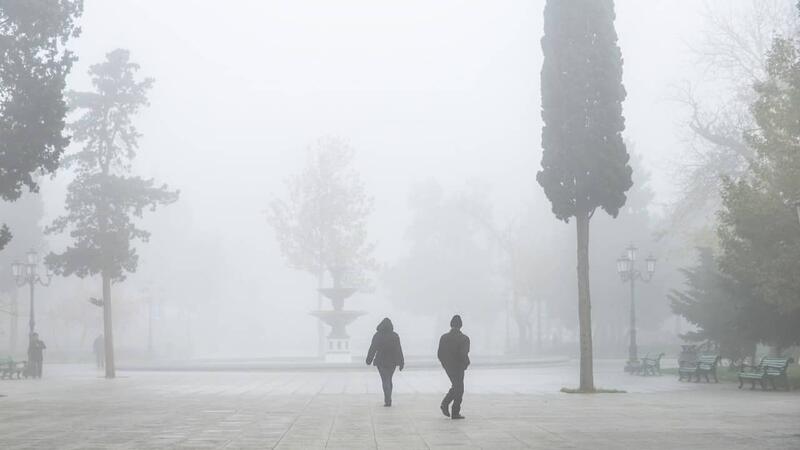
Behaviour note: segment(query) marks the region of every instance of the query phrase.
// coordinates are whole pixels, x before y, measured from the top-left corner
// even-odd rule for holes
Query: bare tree
[[[670,224],[671,229],[684,230],[688,228],[708,226],[708,216],[704,211],[718,208],[720,180],[724,176],[738,176],[747,166],[747,162],[754,154],[744,141],[744,134],[754,127],[749,107],[753,99],[753,84],[764,78],[767,53],[775,37],[797,33],[798,27],[795,0],[749,0],[738,2],[727,0],[710,0],[705,2],[703,15],[704,27],[702,38],[689,47],[703,76],[699,82],[692,83],[686,82],[676,88],[675,99],[686,107],[687,147],[676,166],[677,178],[681,183],[682,197],[673,205]],[[723,99],[715,102],[700,99],[705,98]]]

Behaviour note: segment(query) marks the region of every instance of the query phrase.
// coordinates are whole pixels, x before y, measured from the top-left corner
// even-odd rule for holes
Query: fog
[[[486,290],[448,291],[450,286],[475,279],[447,279],[426,298],[412,271],[399,279],[391,273],[404,263],[428,273],[444,268],[424,258],[414,260],[415,193],[439,189],[442,203],[432,209],[444,212],[448,201],[464,196],[485,206],[490,222],[500,229],[515,221],[530,225],[534,292],[545,324],[535,326],[545,343],[537,351],[577,354],[574,224],[556,221],[535,176],[541,164],[541,89],[543,1],[407,1],[402,3],[355,1],[234,2],[87,0],[80,24],[83,33],[68,46],[79,57],[68,79],[68,89],[91,90],[88,70],[114,48],[128,49],[142,76],[156,79],[147,106],[134,118],[141,137],[133,172],[181,190],[178,202],[145,214],[140,224],[153,234],[149,242],[134,244],[140,256],[138,271],[114,286],[115,344],[122,362],[147,355],[148,333],[152,333],[153,354],[164,359],[306,357],[317,355],[317,322],[308,312],[317,308],[316,278],[287,264],[268,218],[271,201],[287,197],[287,180],[304,169],[310,148],[322,137],[346,140],[354,151],[353,165],[374,203],[367,230],[379,268],[371,276],[371,286],[346,301],[345,308],[367,312],[348,327],[355,361],[365,353],[378,321],[390,316],[408,354],[431,358],[449,315],[461,312],[476,354],[499,355],[515,351],[518,329],[510,310],[510,289],[502,274],[504,257],[480,227],[474,228],[482,257],[469,273],[486,275]],[[636,190],[626,211],[616,222],[598,212],[591,245],[593,296],[599,354],[625,356],[629,289],[616,274],[615,260],[633,240],[643,258],[652,251],[660,262],[653,282],[642,286],[640,296],[641,342],[679,342],[675,332],[687,326],[670,313],[666,294],[681,283],[677,268],[691,261],[691,245],[664,231],[682,188],[675,178],[688,145],[687,106],[675,100],[677,87],[692,84],[710,105],[717,101],[696,51],[702,40],[708,2],[689,0],[618,0],[616,26],[624,60],[626,142],[634,156]],[[54,277],[49,287],[37,289],[40,334],[46,336],[52,357],[73,360],[90,355],[92,339],[102,331],[102,313],[86,299],[101,296],[100,278]],[[66,187],[74,175],[68,168],[42,180],[43,227],[63,213]],[[36,244],[43,253],[67,246],[69,235],[53,233]],[[719,8],[750,5],[748,0],[715,2]],[[27,293],[19,292],[20,309],[26,310]],[[7,251],[22,257],[23,247],[9,247]],[[481,292],[481,299],[465,299],[469,292]]]

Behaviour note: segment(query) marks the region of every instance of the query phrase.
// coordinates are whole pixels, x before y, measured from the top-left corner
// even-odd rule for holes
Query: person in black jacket
[[[28,355],[31,375],[35,378],[42,378],[43,352],[46,347],[45,343],[39,339],[38,333],[33,332],[30,337],[28,352]]]
[[[393,404],[391,398],[393,386],[392,379],[395,369],[399,367],[400,372],[404,367],[404,358],[398,334],[394,332],[392,321],[388,318],[384,318],[377,327],[377,330],[373,337],[366,360],[367,365],[374,364],[377,368],[381,378],[384,395],[384,406],[389,407]]]
[[[461,332],[462,320],[459,315],[454,315],[450,322],[451,330],[447,333],[441,336],[438,351],[438,358],[446,372],[451,382],[451,387],[439,407],[444,415],[453,419],[461,419],[465,418],[460,413],[464,389],[464,379],[465,371],[470,363],[469,357],[470,341],[468,337]],[[452,415],[449,409],[452,402]]]

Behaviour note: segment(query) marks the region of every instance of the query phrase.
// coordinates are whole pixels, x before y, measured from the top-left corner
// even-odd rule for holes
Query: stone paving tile
[[[800,448],[800,393],[741,391],[730,385],[679,383],[671,377],[645,379],[601,371],[597,377],[633,393],[609,395],[570,395],[557,393],[556,385],[574,375],[572,366],[563,368],[509,369],[500,373],[493,369],[471,371],[464,406],[465,421],[452,421],[442,417],[437,407],[444,387],[439,372],[410,371],[414,382],[397,381],[394,407],[382,408],[378,376],[372,372],[290,373],[131,373],[112,381],[98,378],[92,372],[51,369],[44,380],[0,382],[0,422],[0,447],[35,449],[151,449],[174,448],[386,449],[469,448],[505,449],[528,448],[628,448],[771,449]]]

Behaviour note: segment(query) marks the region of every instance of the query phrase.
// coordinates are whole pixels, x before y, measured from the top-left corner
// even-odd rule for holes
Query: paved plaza
[[[478,368],[468,371],[463,412],[467,420],[449,421],[438,410],[438,403],[447,387],[446,376],[435,370],[407,370],[395,376],[394,407],[383,408],[378,375],[373,370],[297,372],[121,372],[116,380],[105,380],[93,369],[83,366],[46,366],[44,380],[0,381],[0,448],[127,449],[172,448],[384,449],[473,448],[502,449],[527,448],[746,449],[800,449],[800,393],[740,391],[732,384],[679,383],[671,376],[641,378],[622,374],[617,362],[597,364],[597,386],[629,390],[627,394],[570,395],[557,392],[561,386],[574,386],[577,370],[573,363],[549,367],[523,368]]]

